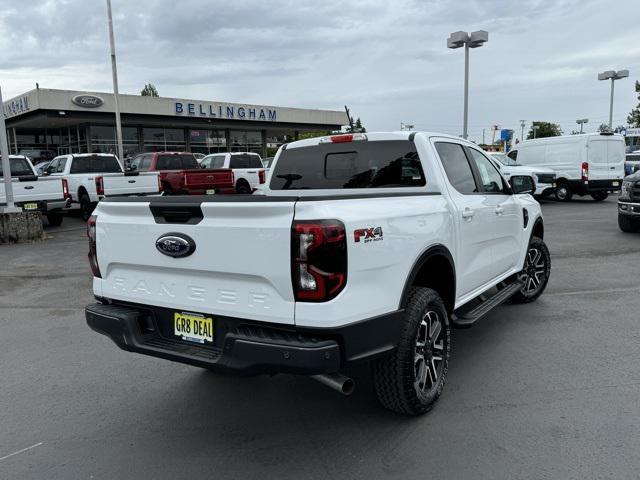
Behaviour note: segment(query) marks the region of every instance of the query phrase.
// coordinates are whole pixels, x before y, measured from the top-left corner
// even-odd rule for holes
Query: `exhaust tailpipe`
[[[322,374],[310,376],[315,380],[337,391],[343,395],[348,396],[352,394],[355,389],[355,382],[350,378],[338,373],[332,373],[328,374]]]

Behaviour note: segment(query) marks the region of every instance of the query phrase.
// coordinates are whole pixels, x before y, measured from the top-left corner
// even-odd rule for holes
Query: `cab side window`
[[[476,184],[471,167],[463,149],[462,145],[448,142],[436,142],[435,147],[443,165],[448,179],[451,184],[459,193],[466,194],[478,193],[479,190]]]
[[[65,158],[61,158],[58,163],[56,170],[56,173],[63,173],[65,169],[67,161],[67,159]]]
[[[57,167],[60,160],[61,159],[53,159],[50,164],[47,166],[46,171],[49,174],[56,173]]]
[[[501,175],[492,162],[483,154],[479,151],[472,148],[467,148],[472,160],[475,164],[478,171],[483,188],[484,193],[505,193],[505,186]]]
[[[507,156],[513,160],[517,160],[517,154],[518,154],[517,150],[512,150]]]

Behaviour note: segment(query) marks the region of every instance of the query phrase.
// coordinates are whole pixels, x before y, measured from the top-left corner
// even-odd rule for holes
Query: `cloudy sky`
[[[519,119],[559,122],[567,133],[575,128],[575,118],[590,118],[589,131],[608,119],[609,84],[597,81],[598,71],[628,68],[632,77],[616,82],[614,124],[624,124],[629,110],[637,103],[633,89],[634,79],[640,79],[640,41],[637,0],[457,0],[358,0],[354,1],[226,0],[112,0],[121,92],[137,94],[146,82],[154,83],[162,96],[340,110],[346,103],[370,130],[398,129],[401,122],[414,124],[418,129],[461,134],[464,51],[446,49],[446,37],[455,30],[489,30],[489,43],[471,52],[470,106],[470,138],[481,141],[484,128],[489,139],[491,124],[519,130]],[[0,0],[0,82],[5,100],[33,88],[36,81],[45,88],[110,91],[111,82],[105,0]]]

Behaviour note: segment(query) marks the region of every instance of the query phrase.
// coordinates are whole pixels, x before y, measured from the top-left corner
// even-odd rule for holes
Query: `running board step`
[[[512,282],[496,292],[492,296],[485,299],[478,305],[472,309],[467,311],[463,309],[458,310],[452,315],[451,320],[454,327],[461,328],[469,328],[492,310],[506,301],[521,289],[523,284],[519,281]]]

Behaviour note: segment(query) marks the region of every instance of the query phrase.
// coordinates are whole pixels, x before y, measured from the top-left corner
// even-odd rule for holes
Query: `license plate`
[[[174,334],[183,340],[203,344],[207,342],[213,342],[213,319],[200,314],[180,312],[174,312]]]
[[[618,181],[614,181],[613,183],[612,181],[612,186],[616,187],[619,186],[619,182]]]
[[[213,189],[208,189],[207,191],[206,189],[206,194],[209,195],[213,195],[215,194],[215,190]]]
[[[24,203],[23,205],[23,209],[26,210],[37,210],[38,206],[38,204],[34,202],[30,203]]]

